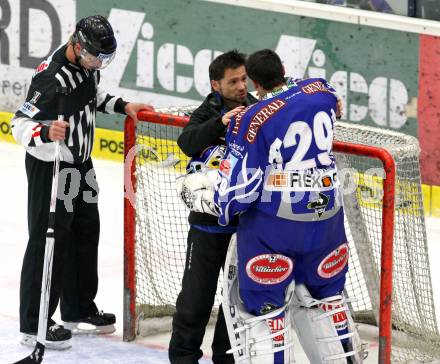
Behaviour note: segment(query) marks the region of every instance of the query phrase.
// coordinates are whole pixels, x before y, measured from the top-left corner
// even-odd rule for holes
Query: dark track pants
[[[67,168],[73,168],[78,172],[64,173],[67,178],[60,178],[56,210],[54,255],[49,308],[49,319],[53,314],[61,297],[60,311],[62,319],[67,321],[79,319],[97,311],[96,306],[93,302],[97,292],[98,282],[97,268],[99,232],[99,216],[97,204],[97,187],[91,159],[79,165],[73,165],[61,162],[60,171]],[[40,300],[40,296],[45,246],[45,235],[47,230],[50,200],[53,170],[53,163],[41,161],[26,153],[25,163],[28,183],[28,221],[29,239],[23,261],[20,286],[20,332],[37,333]],[[59,198],[63,196],[64,201]]]
[[[206,328],[214,302],[220,270],[224,265],[231,234],[211,234],[191,227],[188,236],[188,243],[186,259],[186,265],[182,282],[182,288],[176,303],[176,312],[173,318],[173,330],[169,348],[169,356],[171,364],[196,364],[203,354],[200,348],[202,343]],[[229,364],[234,363],[233,355],[224,353],[230,349],[230,344],[222,308],[220,305],[212,346],[214,364]]]

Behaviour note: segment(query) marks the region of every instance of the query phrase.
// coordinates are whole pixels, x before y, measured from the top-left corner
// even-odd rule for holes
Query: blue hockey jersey
[[[234,215],[240,214],[237,230],[237,274],[239,285],[239,295],[247,312],[256,316],[265,314],[270,309],[282,307],[286,301],[286,287],[294,280],[296,284],[305,284],[312,297],[319,299],[336,296],[343,290],[348,267],[349,249],[344,227],[344,216],[335,160],[332,150],[334,128],[338,101],[333,88],[323,79],[309,79],[289,82],[281,89],[266,95],[265,99],[239,113],[230,123],[226,137],[226,151],[224,159],[220,163],[214,199],[220,212],[219,224],[227,225]],[[286,362],[281,351],[274,354],[273,363],[280,364]],[[284,327],[284,312],[269,325]],[[274,337],[273,347],[284,344],[284,335]],[[347,334],[347,327],[337,328],[339,335]]]
[[[227,147],[226,154],[220,165],[218,182],[215,193],[215,201],[220,211],[219,223],[226,226],[234,215],[251,210],[262,213],[268,218],[277,222],[287,221],[304,222],[318,222],[330,219],[338,213],[342,207],[342,199],[339,189],[335,161],[332,151],[333,131],[337,108],[337,97],[333,88],[323,79],[314,79],[289,81],[282,89],[267,95],[265,99],[247,108],[231,121],[226,137]]]

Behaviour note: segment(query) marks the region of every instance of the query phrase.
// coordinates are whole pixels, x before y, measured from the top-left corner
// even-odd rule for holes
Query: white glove
[[[219,216],[219,212],[214,202],[214,191],[212,178],[214,174],[210,173],[211,179],[206,172],[196,172],[186,175],[185,177],[177,179],[177,190],[182,200],[188,208],[192,211],[211,214],[215,216]],[[212,171],[216,173],[218,171]]]

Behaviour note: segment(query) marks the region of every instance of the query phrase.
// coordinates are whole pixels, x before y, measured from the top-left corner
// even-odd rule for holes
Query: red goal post
[[[381,261],[380,290],[379,335],[379,363],[391,363],[392,325],[392,286],[393,264],[394,215],[395,187],[396,167],[393,157],[386,149],[358,144],[349,143],[335,140],[333,144],[333,150],[336,152],[374,158],[381,161],[385,172],[385,177],[383,181],[383,191],[382,230]]]
[[[351,253],[347,289],[349,297],[355,300],[351,305],[355,320],[379,326],[379,363],[388,363],[413,359],[426,360],[439,354],[439,336],[433,303],[424,221],[418,160],[419,147],[415,138],[400,133],[338,122],[335,132],[334,148],[339,169],[349,169],[351,182],[355,181],[355,190],[343,197],[346,208],[346,223]],[[183,271],[187,226],[186,219],[187,211],[181,209],[173,182],[176,176],[183,173],[187,159],[178,149],[175,141],[182,127],[187,124],[189,108],[175,108],[159,112],[142,112],[138,114],[139,121],[136,126],[130,117],[125,122],[124,233],[124,340],[133,340],[144,318],[170,316],[180,287],[179,276]],[[371,176],[367,173],[370,169],[384,171]],[[397,344],[392,346],[392,337]]]

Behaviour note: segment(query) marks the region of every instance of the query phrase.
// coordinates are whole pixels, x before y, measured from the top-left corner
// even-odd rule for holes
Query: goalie
[[[362,363],[361,345],[343,293],[348,265],[348,246],[345,232],[342,200],[332,148],[334,122],[340,112],[338,99],[333,88],[323,79],[285,80],[283,66],[277,54],[270,50],[262,50],[251,55],[246,62],[246,70],[258,93],[261,102],[248,107],[231,120],[226,137],[227,147],[225,157],[220,164],[219,171],[189,174],[183,183],[181,195],[188,207],[196,211],[208,211],[219,216],[220,225],[227,225],[234,215],[240,214],[236,238],[230,245],[226,262],[223,292],[223,305],[233,354],[237,363],[265,364],[286,364],[295,362],[292,347],[292,328],[296,327],[298,337],[311,363]]]

